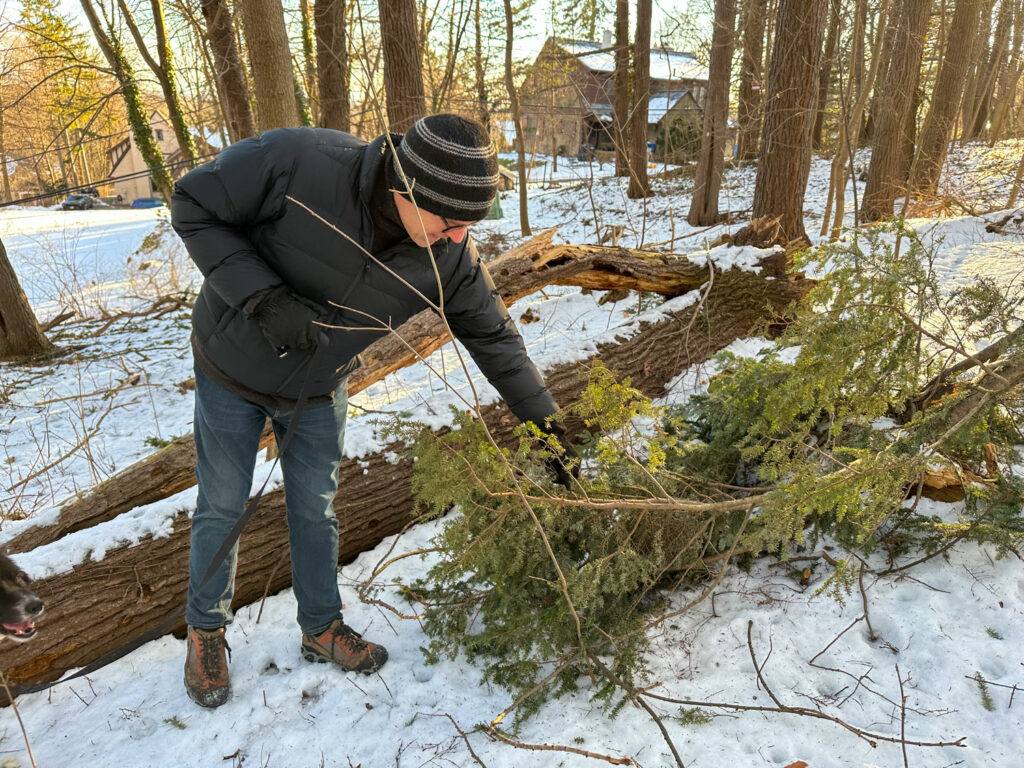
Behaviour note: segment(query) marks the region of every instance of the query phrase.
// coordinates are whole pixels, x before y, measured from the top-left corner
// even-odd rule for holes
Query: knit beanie
[[[485,217],[496,195],[499,176],[495,150],[486,130],[480,123],[454,114],[434,114],[420,119],[410,128],[396,148],[395,158],[408,179],[414,201],[422,209],[455,221],[474,222]],[[388,182],[390,187],[404,193],[406,188],[393,164],[388,163]]]

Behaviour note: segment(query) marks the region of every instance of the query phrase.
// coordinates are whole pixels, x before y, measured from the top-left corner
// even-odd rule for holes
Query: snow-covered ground
[[[813,593],[827,573],[816,569],[804,584],[780,564],[762,560],[748,573],[730,569],[710,600],[661,629],[653,644],[650,663],[657,694],[673,699],[772,707],[771,697],[757,681],[746,632],[768,687],[786,705],[816,708],[880,736],[923,742],[965,741],[963,747],[907,747],[907,766],[1015,766],[1024,764],[1024,704],[1011,688],[1024,685],[1024,581],[1018,559],[995,560],[987,548],[963,545],[945,561],[933,559],[904,578],[865,583],[871,636],[859,596],[842,605]],[[481,685],[479,671],[464,661],[426,666],[418,647],[427,643],[419,625],[358,602],[355,590],[392,542],[385,542],[340,572],[347,622],[389,647],[391,658],[378,677],[357,677],[300,660],[291,591],[269,597],[258,625],[255,609],[242,609],[231,629],[233,698],[217,711],[200,710],[186,697],[181,681],[184,643],[166,636],[83,680],[17,700],[38,766],[96,763],[120,766],[466,766],[477,764],[449,716],[466,734],[480,762],[491,767],[603,764],[599,759],[561,751],[522,751],[472,732],[511,704],[507,692]],[[179,311],[152,322],[126,318],[94,338],[95,322],[69,326],[60,342],[75,352],[46,366],[0,366],[0,502],[4,516],[0,540],[53,518],[62,501],[152,452],[162,440],[191,431],[191,393],[177,386],[191,375],[187,313]],[[167,215],[161,211],[0,209],[0,237],[42,322],[69,308],[109,312],[146,306],[148,286],[191,285],[197,279],[171,238],[152,247],[151,233]],[[723,266],[736,260],[738,249],[708,247],[720,233],[737,230],[749,216],[755,170],[729,170],[719,206],[739,213],[733,221],[704,231],[686,224],[689,182],[670,172],[654,183],[660,194],[646,201],[628,201],[623,180],[610,178],[610,169],[560,159],[557,175],[549,163],[533,169],[529,211],[534,232],[557,225],[562,240],[594,243],[607,226],[624,226],[621,243],[673,250]],[[687,704],[653,702],[687,766],[785,766],[802,759],[812,768],[905,765],[900,745],[879,740],[877,748],[826,719],[702,707],[711,722],[695,725]],[[589,699],[586,683],[580,693],[548,705],[515,735],[520,740],[633,759],[645,768],[676,765],[655,724],[643,710],[628,705],[612,720]],[[541,370],[582,355],[605,334],[628,334],[637,322],[635,298],[599,306],[597,298],[566,287],[524,299],[510,309],[518,320],[527,310],[539,320],[519,325]],[[1022,235],[985,232],[988,216],[913,221],[937,246],[937,268],[950,285],[979,274],[1020,285],[1024,258]],[[455,395],[421,364],[382,381],[354,398],[346,451],[356,457],[377,449],[379,412],[406,413],[434,425],[444,421]],[[194,506],[194,489],[21,556],[16,560],[37,578],[73,567],[120,543],[163,532],[175,510]],[[504,218],[479,225],[479,240],[502,250],[521,239],[517,194],[503,195]],[[10,707],[0,713],[0,765],[30,765],[19,725]],[[827,194],[828,162],[815,159],[806,201],[808,233],[815,237]],[[467,385],[451,347],[434,354],[431,365],[463,392]],[[437,523],[418,527],[398,541],[397,552],[425,546]],[[430,563],[409,557],[386,573],[408,581],[423,573]],[[665,398],[679,400],[705,378],[693,372],[671,384]],[[970,146],[953,157],[954,169],[986,162]],[[984,707],[976,676],[988,681],[993,710]],[[482,399],[496,397],[470,366]],[[736,351],[756,350],[757,340],[740,340]],[[696,595],[682,592],[672,598],[682,606]],[[257,467],[258,484],[272,465]]]

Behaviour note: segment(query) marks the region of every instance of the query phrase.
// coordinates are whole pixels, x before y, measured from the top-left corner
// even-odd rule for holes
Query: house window
[[[155,134],[157,142],[158,141],[163,141],[164,137],[162,129],[155,129]]]
[[[529,116],[531,117],[527,117],[525,121],[524,132],[530,134],[536,134],[538,130],[538,118],[534,116]]]

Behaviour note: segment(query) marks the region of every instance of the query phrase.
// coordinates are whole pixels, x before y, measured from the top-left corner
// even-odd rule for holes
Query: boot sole
[[[324,664],[329,663],[333,663],[338,666],[347,671],[356,672],[365,675],[369,675],[378,671],[384,664],[374,665],[367,669],[347,668],[325,657],[310,651],[303,651],[302,656],[307,662]]]
[[[198,694],[194,692],[186,686],[186,693],[193,702],[202,707],[208,709],[214,709],[226,703],[230,697],[230,688],[225,689],[223,693],[211,694],[208,699],[204,699],[203,694]]]

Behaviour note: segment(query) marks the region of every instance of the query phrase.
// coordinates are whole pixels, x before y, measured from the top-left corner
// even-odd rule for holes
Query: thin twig
[[[564,745],[532,744],[519,741],[509,736],[495,726],[488,726],[485,731],[500,741],[516,748],[533,751],[547,751],[566,752],[604,761],[614,765],[625,765],[634,766],[638,765],[634,759],[629,757],[616,757]]]
[[[591,661],[605,676],[611,682],[621,688],[628,694],[629,698],[643,708],[655,722],[674,757],[679,768],[686,768],[672,740],[663,724],[661,719],[643,699],[639,690],[622,680],[604,665],[596,656]]]
[[[9,686],[6,674],[0,670],[0,679],[7,694],[10,705],[15,714],[25,742],[30,762],[33,768],[38,768],[33,755],[29,738],[15,701],[15,698]]]
[[[475,762],[483,768],[487,768],[486,764],[481,759],[474,751],[469,741],[468,736],[459,726],[452,716],[448,713],[444,713],[444,716],[448,718],[456,730],[462,738],[470,754],[473,758]]]
[[[899,685],[900,695],[900,709],[901,713],[900,730],[900,738],[904,768],[909,768],[905,736],[906,712],[906,696],[904,692],[903,681],[897,664],[894,665]]]

